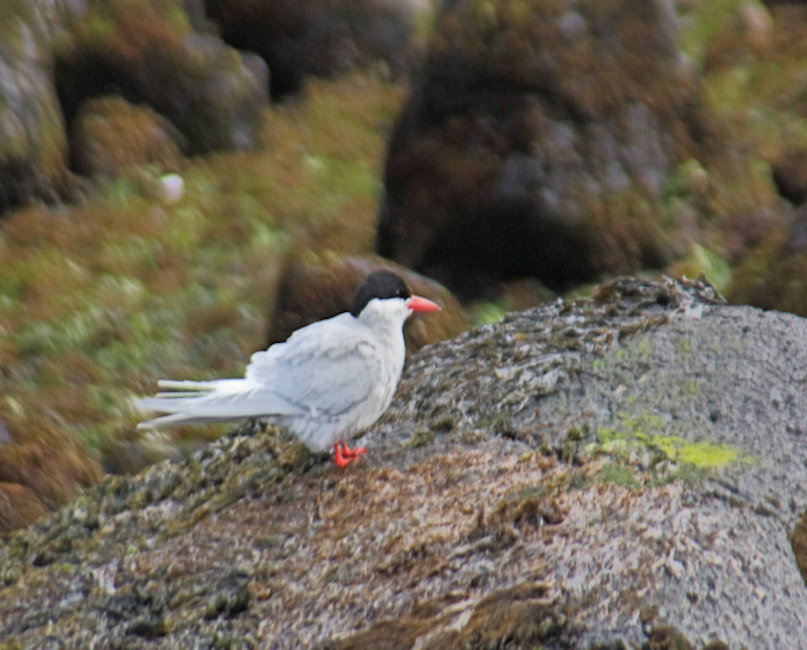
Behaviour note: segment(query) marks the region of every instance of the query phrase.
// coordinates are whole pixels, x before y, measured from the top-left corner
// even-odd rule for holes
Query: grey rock
[[[359,441],[370,449],[366,461],[340,473],[279,432],[246,426],[182,463],[161,463],[132,478],[110,478],[39,524],[12,537],[0,551],[0,577],[7,586],[0,594],[0,640],[26,648],[48,647],[56,639],[70,647],[140,645],[163,648],[214,647],[500,647],[597,648],[636,647],[669,638],[699,646],[715,640],[745,648],[806,647],[807,593],[789,538],[807,502],[805,418],[807,411],[807,322],[795,316],[727,305],[705,283],[623,279],[601,287],[588,300],[554,302],[425,348],[411,356],[391,410]]]
[[[69,176],[66,163],[67,142],[61,113],[53,82],[49,44],[52,33],[58,31],[58,18],[44,8],[21,2],[6,2],[0,10],[0,132],[0,212],[31,198],[54,199],[65,191]]]

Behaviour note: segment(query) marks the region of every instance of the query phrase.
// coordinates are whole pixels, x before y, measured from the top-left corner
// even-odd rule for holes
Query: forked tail
[[[243,393],[245,381],[241,379],[230,379],[209,381],[169,380],[162,379],[158,383],[159,387],[168,390],[159,392],[154,396],[137,400],[136,407],[143,411],[153,411],[166,414],[137,424],[139,428],[152,428],[211,423],[218,421],[236,420],[247,417],[232,411],[233,398]]]

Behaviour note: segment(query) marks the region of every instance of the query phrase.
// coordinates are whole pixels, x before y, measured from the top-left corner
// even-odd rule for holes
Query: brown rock
[[[731,302],[752,305],[765,309],[772,309],[789,312],[807,317],[807,285],[805,281],[807,274],[807,206],[802,206],[788,228],[781,226],[772,230],[757,248],[734,270],[731,286],[727,294]]]
[[[266,99],[266,66],[258,57],[242,56],[211,33],[194,33],[180,0],[137,2],[103,0],[99,2],[33,3],[18,2],[4,3],[0,23],[0,80],[0,188],[0,213],[35,199],[53,201],[73,197],[81,186],[68,170],[68,134],[86,99],[103,95],[120,94],[130,102],[146,104],[169,120],[183,136],[188,153],[256,146]],[[79,168],[88,166],[85,142],[78,146]],[[129,128],[122,134],[131,137]]]
[[[555,289],[610,273],[661,266],[685,248],[689,234],[675,218],[665,219],[659,205],[669,175],[694,152],[704,128],[697,106],[698,83],[676,48],[676,19],[671,3],[660,0],[644,3],[583,1],[570,10],[565,4],[529,0],[517,3],[483,3],[462,0],[444,4],[421,75],[391,139],[385,174],[385,196],[379,220],[378,253],[437,279],[465,298],[493,292],[502,280],[531,275]]]
[[[71,180],[66,163],[67,145],[58,98],[53,85],[50,63],[47,11],[40,3],[11,2],[3,4],[0,25],[0,80],[0,179],[0,213],[34,199],[55,200],[68,194],[71,186]]]
[[[271,72],[271,93],[274,98],[298,91],[308,75],[326,77],[382,61],[395,73],[400,73],[407,67],[413,55],[410,40],[415,21],[415,2],[401,0],[275,0],[264,2],[249,0],[207,0],[206,6],[209,18],[219,25],[224,40],[237,48],[257,53],[266,61]]]
[[[187,153],[202,153],[221,149],[254,147],[257,143],[263,108],[267,98],[262,76],[254,73],[239,54],[211,34],[193,32],[178,0],[164,3],[152,2],[133,3],[104,0],[93,5],[71,25],[70,38],[64,39],[56,54],[55,73],[60,100],[68,123],[72,123],[85,100],[98,95],[120,94],[131,102],[147,104],[167,118],[184,135]]]
[[[778,190],[781,195],[795,205],[800,205],[807,200],[807,148],[797,148],[786,151],[776,160],[772,164],[773,177]]]
[[[154,163],[164,170],[176,170],[180,167],[181,155],[176,140],[179,134],[169,121],[147,106],[135,106],[120,97],[111,96],[89,100],[82,106],[75,120],[72,141],[73,164],[77,171],[86,175],[112,177],[118,175],[135,166]]]
[[[20,484],[2,481],[0,485],[0,536],[13,530],[26,527],[33,523],[49,511],[33,491]]]
[[[345,471],[335,471],[324,455],[312,455],[277,429],[246,426],[181,462],[156,464],[136,477],[110,477],[52,516],[0,546],[0,615],[7,644],[34,649],[55,638],[68,647],[208,647],[214,635],[235,647],[308,648],[678,648],[791,648],[802,635],[807,613],[803,582],[787,535],[802,518],[807,495],[804,370],[807,365],[807,323],[793,316],[724,305],[708,284],[626,278],[601,288],[592,299],[553,302],[438,344],[410,357],[391,409],[361,440],[371,453]],[[454,425],[439,424],[450,413]]]
[[[328,253],[319,256],[296,260],[288,265],[281,279],[272,313],[267,341],[268,345],[285,340],[295,330],[312,322],[350,310],[356,289],[370,272],[384,269],[399,273],[411,291],[433,300],[443,307],[440,313],[430,314],[428,319],[410,318],[405,327],[404,332],[408,351],[412,352],[429,343],[453,337],[469,326],[467,315],[453,296],[439,284],[391,262],[375,257],[341,257]]]

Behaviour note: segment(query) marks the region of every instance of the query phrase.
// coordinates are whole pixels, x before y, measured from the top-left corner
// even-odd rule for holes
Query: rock
[[[84,102],[117,93],[133,104],[145,104],[171,122],[182,135],[183,152],[193,154],[220,149],[253,147],[258,143],[260,123],[267,98],[265,64],[255,56],[242,57],[210,33],[193,33],[180,1],[135,3],[113,0],[90,3],[79,0],[61,0],[57,2],[6,2],[0,28],[0,171],[4,181],[0,187],[0,213],[35,199],[54,201],[75,196],[79,185],[68,169],[68,133],[76,127],[80,141],[74,149],[79,170],[98,173],[94,165],[115,166],[111,160],[89,150],[108,141],[87,143],[87,111],[98,110],[98,105],[86,109]],[[133,136],[133,125],[118,135],[129,138],[125,147],[143,147],[143,133]],[[113,146],[115,156],[121,155],[123,146]]]
[[[194,155],[221,149],[246,149],[257,145],[262,110],[268,97],[260,81],[244,63],[240,55],[211,34],[193,32],[179,1],[134,3],[103,0],[79,17],[71,27],[71,37],[57,47],[55,72],[59,95],[68,123],[72,123],[85,100],[99,95],[120,94],[130,102],[146,104],[167,118],[184,135],[186,152]]]
[[[807,147],[796,147],[783,152],[778,159],[772,162],[772,170],[777,189],[781,195],[796,206],[802,205],[807,199]]]
[[[40,648],[52,637],[73,648],[147,644],[163,648],[222,646],[291,648],[406,647],[687,648],[786,648],[802,637],[807,601],[802,573],[807,487],[804,370],[807,366],[807,321],[792,315],[727,305],[704,283],[623,279],[599,288],[589,300],[553,302],[472,331],[411,356],[390,412],[360,440],[371,452],[343,473],[281,432],[246,426],[181,462],[155,465],[134,478],[110,477],[34,527],[16,534],[0,550],[0,619],[4,621],[3,642],[23,648]]]
[[[24,524],[11,515],[0,517],[0,536],[30,522],[30,518],[43,514],[38,507],[43,505],[52,510],[73,499],[80,490],[101,480],[103,473],[98,462],[87,455],[84,446],[73,439],[69,433],[56,426],[49,428],[44,423],[34,430],[26,432],[25,443],[10,442],[0,445],[0,483],[6,486],[3,497],[8,505],[8,510],[18,511],[16,515],[26,520]],[[13,440],[24,436],[13,434],[22,426],[16,422],[9,422]]]
[[[378,270],[390,270],[402,276],[410,291],[438,302],[443,308],[439,314],[430,314],[428,319],[412,318],[405,324],[404,333],[408,354],[428,344],[456,336],[468,327],[469,319],[455,298],[442,286],[387,260],[371,257],[347,257],[325,253],[318,257],[310,254],[287,265],[281,278],[275,303],[269,319],[270,327],[267,339],[267,346],[287,339],[294,330],[311,323],[350,310],[356,289],[371,272]]]
[[[177,170],[181,164],[181,156],[177,141],[178,133],[170,122],[147,106],[133,106],[120,97],[111,96],[88,100],[83,104],[74,122],[72,141],[72,156],[75,170],[87,176],[116,177],[137,166],[152,164],[163,170]]]
[[[58,99],[53,85],[49,44],[51,33],[46,9],[33,3],[19,2],[5,2],[3,8],[3,18],[0,22],[0,178],[0,213],[33,199],[55,200],[69,191],[70,179],[67,167],[67,142]]]
[[[48,513],[49,511],[33,491],[18,483],[0,481],[0,535],[5,534],[11,531],[29,526]]]
[[[796,211],[795,217],[788,226],[782,225],[772,230],[757,248],[734,270],[732,283],[728,295],[732,302],[752,305],[765,309],[776,309],[807,317],[807,286],[804,282],[807,272],[807,203]]]
[[[602,274],[661,266],[687,248],[692,236],[688,218],[678,214],[662,216],[661,201],[673,173],[693,155],[708,129],[698,106],[698,82],[676,45],[677,22],[671,1],[644,2],[639,11],[630,1],[604,3],[588,0],[574,5],[528,0],[511,4],[460,0],[444,4],[423,68],[391,139],[385,173],[385,196],[379,218],[378,252],[440,281],[464,298],[494,292],[498,283],[511,277],[534,276],[554,289],[593,279]]]
[[[271,73],[271,96],[277,98],[299,91],[305,78],[310,75],[328,77],[353,69],[383,62],[393,74],[399,74],[407,68],[413,56],[411,40],[416,14],[425,10],[410,0],[275,0],[268,2],[253,2],[249,0],[207,0],[206,5],[209,18],[220,26],[222,37],[226,42],[239,49],[257,53],[265,60]]]

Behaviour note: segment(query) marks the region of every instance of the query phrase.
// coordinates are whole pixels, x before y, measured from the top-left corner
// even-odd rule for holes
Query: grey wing
[[[368,334],[368,330],[349,315],[345,314],[319,322],[297,331],[287,342],[275,345],[266,350],[253,355],[246,374],[247,380],[254,385],[266,387],[286,402],[315,416],[336,417],[348,411],[368,398],[381,380],[381,369],[374,343]]]

